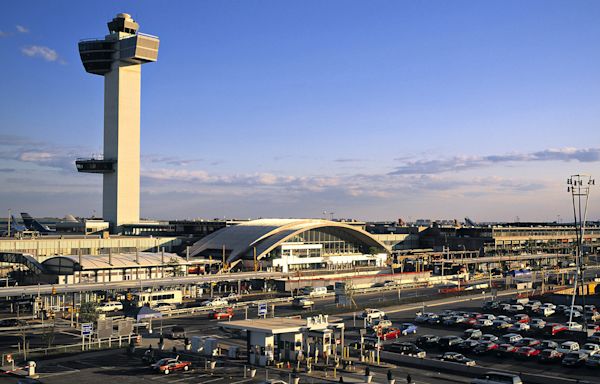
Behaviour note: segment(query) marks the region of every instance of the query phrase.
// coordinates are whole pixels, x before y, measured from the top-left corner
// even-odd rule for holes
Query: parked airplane
[[[40,233],[51,233],[56,231],[54,230],[53,230],[46,226],[41,224],[27,213],[21,213],[21,216],[25,225],[29,230],[36,231]]]
[[[3,236],[9,237],[14,236],[18,233],[20,232],[27,231],[27,226],[18,224],[14,216],[15,215],[11,215],[11,219],[10,234],[8,230],[7,231],[3,233]]]

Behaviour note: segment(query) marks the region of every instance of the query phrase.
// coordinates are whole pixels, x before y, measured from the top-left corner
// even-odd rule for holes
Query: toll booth
[[[336,354],[335,344],[343,344],[343,332],[344,326],[343,322],[333,324],[329,322],[328,316],[321,315],[305,319],[295,318],[281,318],[249,319],[219,323],[224,328],[238,331],[245,330],[247,335],[247,363],[259,366],[266,366],[285,361],[294,362],[316,354],[320,357]],[[335,336],[339,330],[341,338]]]

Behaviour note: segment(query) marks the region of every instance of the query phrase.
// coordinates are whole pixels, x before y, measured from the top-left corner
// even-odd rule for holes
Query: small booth
[[[249,319],[219,323],[223,328],[234,330],[245,330],[247,334],[247,362],[254,365],[263,366],[271,365],[278,361],[286,361],[295,362],[310,356],[326,357],[336,353],[335,345],[343,343],[343,332],[344,326],[343,322],[330,324],[327,316],[321,315],[305,319],[297,318],[281,318]],[[336,330],[341,330],[340,337],[336,339]]]

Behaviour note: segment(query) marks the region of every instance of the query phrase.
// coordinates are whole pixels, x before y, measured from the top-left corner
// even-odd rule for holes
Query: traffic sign
[[[92,334],[93,332],[93,323],[82,323],[81,326],[81,331],[82,335],[87,336]]]
[[[258,316],[266,316],[267,314],[267,303],[259,303],[258,306]]]

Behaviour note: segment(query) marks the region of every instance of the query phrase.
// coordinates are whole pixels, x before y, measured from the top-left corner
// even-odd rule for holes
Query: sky
[[[107,35],[106,21],[125,11],[140,24],[140,31],[161,37],[159,60],[142,67],[141,213],[144,218],[166,219],[183,218],[329,217],[373,220],[460,219],[467,216],[476,221],[572,221],[571,199],[565,181],[571,174],[600,174],[600,2],[591,0],[469,1],[240,1],[21,1],[4,1],[0,19],[0,210],[29,211],[33,216],[101,215],[101,175],[76,173],[74,159],[102,153],[103,117],[103,78],[84,72],[77,50],[78,40]],[[600,190],[591,189],[589,219],[600,218]]]

